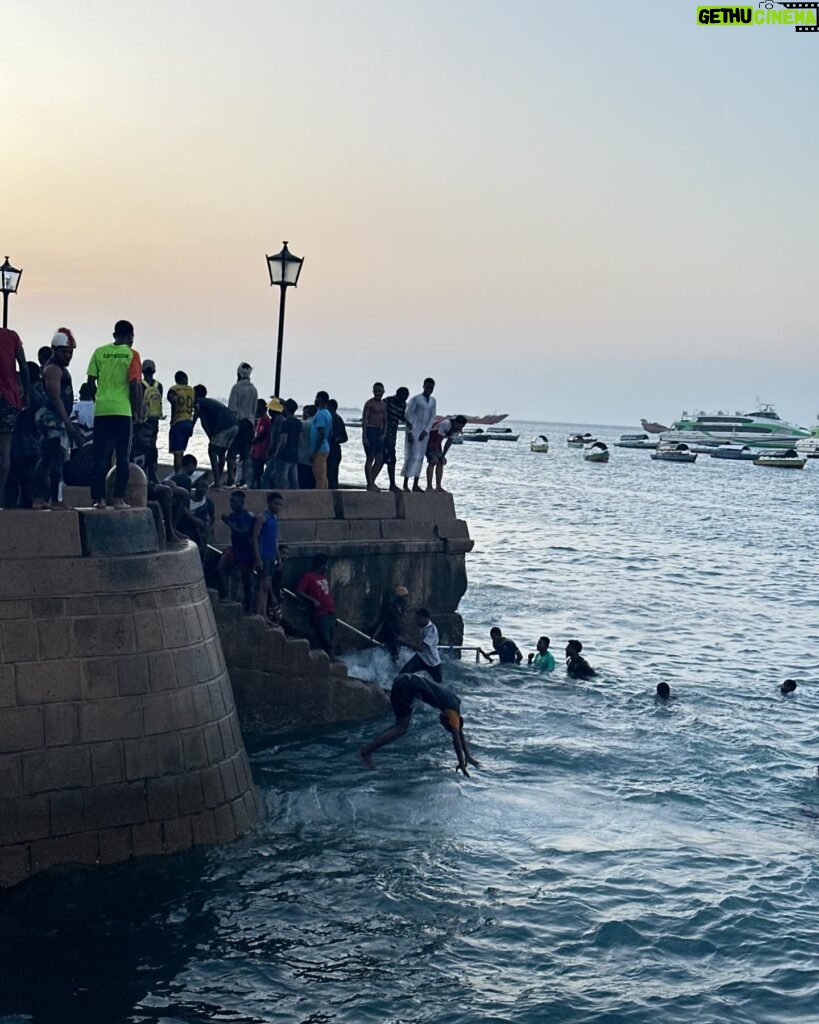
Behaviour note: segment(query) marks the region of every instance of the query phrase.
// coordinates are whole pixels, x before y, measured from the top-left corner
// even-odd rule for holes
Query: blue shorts
[[[366,438],[364,442],[364,448],[368,455],[382,455],[384,446],[384,438],[380,428],[370,426],[366,428]]]
[[[183,454],[192,435],[193,431],[193,420],[181,420],[171,425],[169,433],[169,451],[173,454]]]

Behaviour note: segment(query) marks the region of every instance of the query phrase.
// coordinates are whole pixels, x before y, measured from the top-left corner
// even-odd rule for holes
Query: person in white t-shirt
[[[437,628],[431,621],[429,611],[425,608],[419,608],[414,615],[420,632],[420,643],[414,646],[417,653],[401,668],[400,673],[426,672],[436,683],[442,683],[441,659],[438,647],[439,643],[439,636]]]

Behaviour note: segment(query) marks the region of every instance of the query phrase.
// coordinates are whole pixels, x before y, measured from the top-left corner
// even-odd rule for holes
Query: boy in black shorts
[[[396,720],[394,726],[384,731],[356,752],[359,759],[367,768],[375,768],[371,755],[375,750],[398,739],[408,731],[413,709],[413,702],[418,699],[440,711],[439,722],[451,736],[458,763],[457,768],[468,778],[467,764],[480,768],[480,764],[470,754],[463,731],[463,719],[460,714],[460,700],[452,691],[434,682],[423,673],[402,673],[394,680],[390,694],[390,701]]]

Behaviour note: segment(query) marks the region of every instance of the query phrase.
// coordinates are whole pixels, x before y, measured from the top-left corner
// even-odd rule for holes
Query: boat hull
[[[807,460],[806,458],[788,459],[782,459],[768,458],[762,457],[754,459],[754,465],[771,468],[792,469],[803,469]]]
[[[653,452],[650,457],[652,460],[671,463],[694,463],[697,458],[697,453],[661,452]]]

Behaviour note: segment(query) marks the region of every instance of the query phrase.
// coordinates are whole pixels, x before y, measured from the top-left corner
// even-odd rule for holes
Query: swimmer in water
[[[574,679],[589,679],[597,676],[596,672],[582,655],[582,642],[573,639],[568,641],[565,649],[567,674]]]
[[[791,679],[786,679],[780,687],[780,693],[784,696],[790,696],[794,695],[797,688],[797,683]]]
[[[534,665],[534,668],[541,672],[552,672],[555,667],[555,659],[549,650],[550,642],[550,638],[546,636],[541,636],[538,640],[536,645],[537,653],[530,653],[528,656],[528,665]]]
[[[656,698],[663,701],[668,700],[671,695],[670,687],[668,683],[664,682],[657,683],[656,692]]]
[[[471,756],[463,731],[463,719],[460,714],[460,700],[452,691],[436,683],[421,673],[400,673],[394,681],[390,693],[390,701],[395,717],[395,725],[381,733],[357,751],[358,759],[368,768],[375,768],[371,755],[374,751],[398,739],[408,731],[413,709],[413,703],[417,699],[440,711],[439,722],[451,736],[458,763],[456,768],[468,777],[467,764],[480,768],[479,762]]]
[[[490,636],[493,646],[493,652],[488,653],[480,649],[480,652],[486,660],[491,660],[497,654],[500,664],[520,664],[522,660],[523,656],[517,645],[511,640],[504,637],[499,627],[492,627],[490,630]]]

